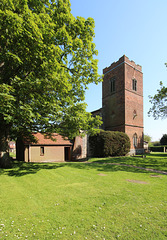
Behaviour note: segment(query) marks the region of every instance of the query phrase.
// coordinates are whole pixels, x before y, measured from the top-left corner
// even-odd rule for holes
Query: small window
[[[132,79],[132,89],[135,91],[137,91],[137,80],[136,79]]]
[[[115,77],[112,77],[111,80],[111,93],[114,92],[115,92]]]
[[[137,146],[137,134],[135,133],[133,137],[133,144],[136,149]]]
[[[137,113],[135,109],[133,112],[133,118],[134,120],[137,116]]]
[[[44,156],[44,147],[40,147],[40,155],[43,156]]]

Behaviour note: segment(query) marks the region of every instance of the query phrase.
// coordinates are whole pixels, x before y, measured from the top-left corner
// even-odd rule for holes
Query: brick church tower
[[[136,65],[134,61],[130,61],[129,58],[124,55],[118,61],[113,63],[108,67],[103,70],[104,77],[102,87],[102,106],[103,128],[105,130],[118,131],[125,132],[129,136],[131,143],[131,153],[143,153],[143,90],[143,77],[142,68],[140,65]]]

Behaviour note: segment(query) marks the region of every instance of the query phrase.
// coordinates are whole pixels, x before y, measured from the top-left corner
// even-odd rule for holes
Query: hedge
[[[130,142],[129,138],[126,133],[121,132],[107,131],[101,130],[100,133],[97,134],[89,137],[90,149],[93,157],[99,157],[118,156],[123,156],[127,154],[130,150]]]
[[[149,147],[149,150],[153,152],[164,152],[164,147],[167,148],[167,146],[152,146],[154,147]]]

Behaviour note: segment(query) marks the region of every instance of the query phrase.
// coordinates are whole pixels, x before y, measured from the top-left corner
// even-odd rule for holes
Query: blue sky
[[[165,65],[167,61],[167,33],[166,29],[167,17],[167,0],[139,0],[141,1],[133,0],[71,0],[71,8],[73,16],[81,16],[85,18],[92,17],[95,21],[95,35],[94,42],[99,53],[97,57],[99,61],[98,67],[99,69],[99,74],[102,74],[102,70],[113,62],[118,60],[124,54],[136,63],[142,66],[144,89],[143,93],[144,97],[144,133],[150,135],[153,141],[159,140],[163,134],[167,133],[167,120],[154,120],[153,117],[148,117],[147,113],[150,107],[149,99],[148,95],[154,95],[159,87],[159,82],[162,81],[166,87],[167,73],[167,69]],[[88,105],[87,110],[90,111],[96,110],[102,106],[102,85],[100,84],[97,86],[92,83],[86,93],[86,102]]]

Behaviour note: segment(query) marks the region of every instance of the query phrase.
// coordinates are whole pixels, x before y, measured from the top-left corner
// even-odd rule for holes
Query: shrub
[[[161,145],[159,141],[154,141],[153,143],[152,141],[152,146],[160,146]],[[151,147],[151,146],[150,145],[150,147]]]
[[[99,133],[93,136],[90,136],[89,141],[91,152],[94,157],[98,157],[117,156],[123,156],[127,154],[130,150],[130,142],[129,138],[126,134],[122,132],[104,131],[103,130]]]

